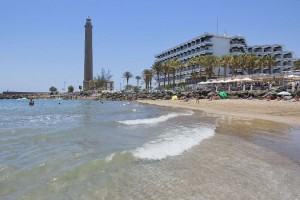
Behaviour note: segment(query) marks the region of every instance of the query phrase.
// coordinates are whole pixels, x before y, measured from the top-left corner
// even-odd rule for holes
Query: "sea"
[[[46,100],[35,100],[35,106],[29,106],[29,100],[25,99],[0,100],[0,200],[29,199],[142,199],[300,199],[300,131],[299,127],[291,127],[258,120],[233,118],[216,116],[198,111],[184,109],[160,107],[133,102],[119,101],[65,100],[60,99]]]

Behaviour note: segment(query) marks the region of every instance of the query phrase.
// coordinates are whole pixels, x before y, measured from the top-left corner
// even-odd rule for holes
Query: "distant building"
[[[201,35],[164,51],[155,55],[155,62],[161,62],[163,63],[169,60],[176,58],[182,61],[187,64],[190,58],[201,55],[214,55],[220,57],[224,55],[235,55],[247,53],[254,53],[261,57],[270,54],[274,55],[276,59],[276,66],[273,70],[274,73],[282,73],[283,69],[291,68],[293,65],[293,53],[290,51],[283,51],[283,45],[278,44],[262,45],[248,46],[246,40],[243,36],[228,36],[227,34],[221,35],[206,33]],[[176,73],[176,85],[181,79],[181,82],[191,83],[191,76],[192,72],[199,72],[200,68],[196,66],[187,66],[181,72],[181,77],[180,77],[179,69]],[[160,77],[160,81],[163,82],[164,77]],[[268,69],[264,69],[265,74]]]
[[[114,82],[112,81],[110,81],[106,83],[106,87],[105,90],[113,91],[114,89]]]

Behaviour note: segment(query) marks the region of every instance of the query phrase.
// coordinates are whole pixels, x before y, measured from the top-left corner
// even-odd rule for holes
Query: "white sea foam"
[[[24,97],[23,98],[19,98],[16,100],[26,100],[28,99]]]
[[[132,125],[149,124],[154,124],[166,121],[169,119],[180,116],[189,116],[193,114],[193,111],[187,111],[189,112],[175,113],[170,113],[166,115],[161,116],[153,118],[143,119],[128,120],[120,121],[117,122],[128,125]]]
[[[115,155],[115,153],[114,153],[110,154],[110,155],[106,157],[106,161],[108,162],[112,161],[112,160]]]
[[[185,151],[190,149],[194,146],[198,144],[203,140],[213,136],[214,134],[214,128],[206,126],[200,126],[198,127],[189,128],[185,127],[179,128],[168,133],[162,135],[157,139],[153,141],[147,143],[140,147],[136,149],[132,152],[134,156],[141,159],[154,160],[161,160],[171,156],[181,155]]]
[[[21,119],[25,121],[26,121],[30,124],[39,125],[43,124],[44,125],[53,125],[58,124],[64,122],[69,122],[67,123],[75,122],[82,116],[80,115],[36,115],[34,116],[25,116]]]

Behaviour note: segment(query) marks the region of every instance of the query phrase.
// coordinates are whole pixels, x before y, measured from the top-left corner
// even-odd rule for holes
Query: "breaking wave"
[[[120,123],[127,125],[132,125],[149,124],[155,124],[166,121],[172,118],[174,118],[180,116],[189,116],[193,114],[193,111],[187,111],[189,112],[179,113],[170,113],[166,115],[159,116],[159,117],[144,119],[127,120],[121,121],[117,121]]]
[[[171,130],[167,133],[162,135],[154,141],[149,142],[145,144],[141,147],[136,148],[132,153],[137,158],[151,160],[161,160],[171,156],[175,156],[180,155],[185,151],[190,149],[194,146],[199,144],[203,140],[213,136],[215,132],[213,127],[205,126],[199,126],[191,128],[185,127],[181,127],[175,130]]]

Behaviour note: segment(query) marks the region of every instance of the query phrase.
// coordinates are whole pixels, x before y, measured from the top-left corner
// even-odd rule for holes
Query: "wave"
[[[189,116],[193,114],[193,111],[187,111],[189,112],[181,113],[169,113],[169,114],[158,117],[145,119],[126,120],[122,121],[117,121],[120,123],[127,125],[132,125],[149,124],[155,124],[166,121],[169,119],[174,118],[180,116]]]
[[[214,127],[204,126],[200,126],[191,128],[183,127],[173,130],[168,133],[162,135],[157,139],[153,141],[149,142],[145,144],[141,147],[139,147],[132,152],[135,157],[140,159],[153,160],[160,160],[164,159],[168,157],[180,155],[185,151],[189,150],[194,146],[199,144],[203,140],[213,136],[215,132],[214,131]]]
[[[106,162],[108,162],[112,161],[112,160],[115,155],[115,153],[113,153],[109,155],[105,158]]]

